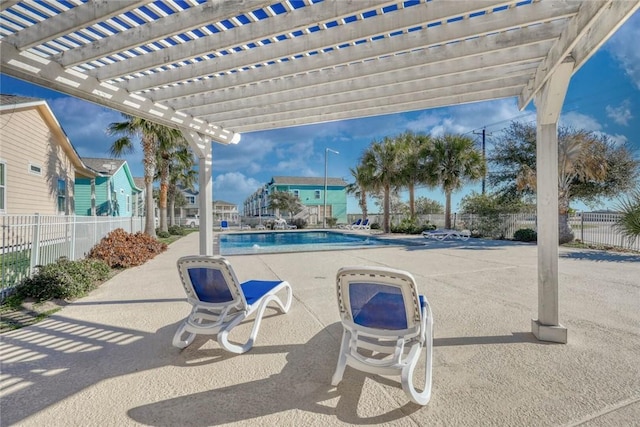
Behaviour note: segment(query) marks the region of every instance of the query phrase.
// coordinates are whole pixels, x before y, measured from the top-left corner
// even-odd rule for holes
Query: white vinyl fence
[[[37,215],[0,215],[1,238],[0,243],[0,275],[1,281],[0,294],[4,293],[7,289],[14,286],[21,280],[31,274],[36,266],[53,263],[61,257],[65,257],[71,260],[83,259],[94,246],[111,231],[120,228],[128,232],[133,233],[144,230],[145,217],[100,217]]]

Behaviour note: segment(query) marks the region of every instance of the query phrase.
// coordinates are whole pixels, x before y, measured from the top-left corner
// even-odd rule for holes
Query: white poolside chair
[[[434,239],[442,241],[448,238],[456,239],[466,241],[472,236],[470,230],[441,229],[425,231],[422,232],[423,237],[430,239]]]
[[[367,218],[360,224],[356,226],[352,227],[355,229],[362,230],[370,230],[370,220]]]
[[[348,229],[358,229],[362,223],[362,219],[360,217],[358,220],[347,226],[345,227]]]
[[[341,382],[346,366],[369,373],[383,375],[400,375],[403,389],[412,402],[425,406],[431,398],[432,370],[432,336],[433,320],[431,310],[425,297],[418,295],[416,282],[411,274],[404,271],[380,267],[344,267],[337,272],[337,293],[343,330],[343,334],[337,367],[332,379],[332,385],[336,386]],[[422,350],[425,345],[425,386],[422,392],[417,391],[413,383],[413,375]]]
[[[288,282],[278,280],[274,281],[252,280],[243,283],[239,282],[229,262],[224,257],[199,255],[182,257],[177,262],[180,277],[189,303],[193,306],[192,311],[175,333],[172,344],[179,348],[184,348],[191,344],[197,334],[217,335],[217,340],[221,347],[232,353],[243,353],[251,349],[256,338],[265,309],[269,303],[274,302],[284,314],[289,310],[292,299],[292,288]],[[249,338],[244,344],[238,345],[229,342],[228,335],[232,329],[254,313],[256,314]],[[276,294],[280,291],[286,291],[287,299],[285,304]]]

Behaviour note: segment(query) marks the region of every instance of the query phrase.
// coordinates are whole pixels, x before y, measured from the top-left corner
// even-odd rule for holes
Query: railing
[[[9,289],[31,274],[36,266],[53,263],[61,257],[65,257],[71,260],[81,259],[105,236],[111,231],[117,228],[122,228],[128,232],[135,233],[144,229],[144,217],[103,217],[36,215],[0,215],[0,226],[2,233],[0,244],[0,298]]]
[[[569,218],[569,223],[574,233],[575,238],[587,244],[616,247],[633,250],[640,251],[640,237],[632,243],[630,239],[621,234],[614,225],[621,215],[614,213],[579,213]],[[537,219],[536,214],[502,214],[490,216],[483,216],[472,214],[459,214],[453,213],[451,217],[451,223],[453,228],[473,230],[484,236],[499,239],[512,239],[515,232],[520,229],[530,228],[537,231]],[[445,214],[440,214],[418,215],[418,221],[423,224],[427,222],[434,225],[438,228],[443,228],[445,223]],[[383,214],[369,214],[370,223],[382,224]],[[391,215],[391,225],[398,225],[407,216],[401,215]],[[354,222],[363,215],[349,215],[348,216],[349,223]]]

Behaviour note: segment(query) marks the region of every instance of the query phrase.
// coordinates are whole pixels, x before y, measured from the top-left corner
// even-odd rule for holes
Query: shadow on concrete
[[[134,304],[150,304],[167,303],[184,302],[188,300],[185,298],[167,298],[165,299],[149,299],[127,300],[100,301],[82,302],[84,301],[74,301],[73,304],[76,305],[80,305],[89,306],[94,305],[98,306],[105,305],[111,305]]]
[[[154,333],[146,333],[135,330],[76,320],[58,315],[53,315],[31,327],[2,334],[2,373],[5,380],[15,379],[14,387],[5,387],[1,401],[2,425],[13,425],[101,381],[180,362],[179,350],[169,347],[178,324],[165,326]],[[141,354],[151,355],[149,357],[134,357]]]
[[[586,260],[600,262],[629,263],[640,263],[640,254],[624,254],[612,252],[596,251],[573,251],[571,252],[565,252],[560,254],[560,258],[575,260]]]
[[[434,347],[453,346],[477,345],[494,344],[525,343],[544,344],[550,344],[552,343],[540,341],[530,332],[515,332],[510,335],[488,336],[449,337],[451,338],[434,338]]]
[[[410,251],[414,251],[436,249],[450,249],[452,248],[466,250],[494,250],[511,247],[520,246],[531,246],[536,244],[517,242],[506,240],[496,240],[472,238],[466,241],[455,239],[448,239],[441,241],[430,239],[425,239],[422,241],[418,239],[407,240],[402,242],[406,242],[405,250]]]
[[[382,414],[370,417],[360,417],[358,407],[367,375],[350,369],[345,374],[343,381],[337,388],[329,384],[337,362],[339,342],[335,337],[341,334],[341,324],[337,322],[322,330],[304,344],[276,346],[256,346],[250,352],[253,356],[262,354],[287,353],[287,363],[280,372],[254,381],[217,388],[185,396],[181,396],[131,409],[128,414],[135,422],[155,426],[207,426],[255,420],[280,412],[294,410],[328,415],[349,424],[377,425],[398,420],[422,408],[418,405],[409,403]],[[220,351],[199,349],[185,354],[185,364],[189,365],[192,358],[196,360],[208,356],[214,356]],[[374,381],[394,387],[401,387],[399,382],[376,376]],[[299,414],[300,425],[304,425],[305,414]],[[199,345],[197,340],[188,349]],[[329,400],[338,400],[335,404]]]

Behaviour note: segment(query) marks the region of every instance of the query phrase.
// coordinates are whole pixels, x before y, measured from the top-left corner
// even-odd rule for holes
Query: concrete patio
[[[169,250],[142,266],[122,272],[88,296],[73,303],[39,324],[1,335],[1,426],[203,426],[229,424],[259,426],[404,425],[560,425],[621,426],[638,425],[640,410],[640,256],[561,248],[560,253],[560,321],[569,331],[568,345],[537,342],[531,333],[531,319],[537,317],[537,254],[535,245],[498,241],[424,241],[425,246],[358,250],[228,257],[241,280],[279,278],[291,282],[295,299],[288,315],[267,312],[254,349],[243,355],[232,355],[221,350],[215,341],[200,337],[184,351],[171,346],[172,334],[189,311],[174,263],[180,256],[198,253],[198,234],[191,234],[169,246]],[[383,265],[412,271],[434,310],[434,379],[432,400],[425,408],[409,403],[397,379],[366,375],[348,368],[341,386],[334,388],[329,383],[336,363],[341,333],[333,281],[338,268],[347,265]],[[244,324],[235,333],[245,336],[249,325]]]

